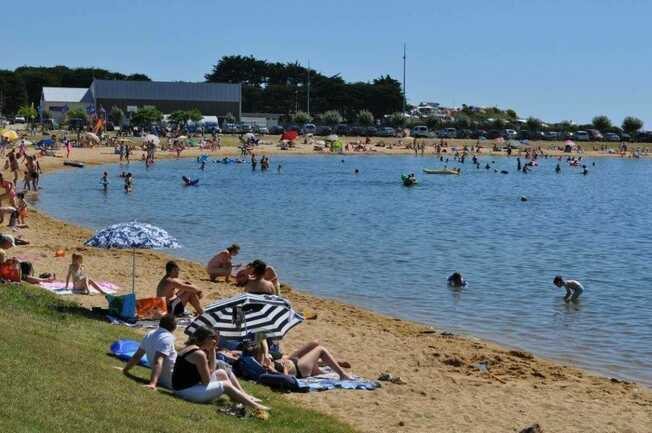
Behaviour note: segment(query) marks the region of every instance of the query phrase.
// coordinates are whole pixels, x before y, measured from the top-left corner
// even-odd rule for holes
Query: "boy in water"
[[[102,176],[101,179],[101,183],[103,187],[104,190],[106,190],[108,186],[108,173],[105,171]]]
[[[553,282],[557,287],[566,289],[566,294],[563,301],[567,302],[571,301],[573,302],[577,301],[577,300],[584,290],[583,286],[579,282],[575,280],[565,280],[559,275],[554,278]]]

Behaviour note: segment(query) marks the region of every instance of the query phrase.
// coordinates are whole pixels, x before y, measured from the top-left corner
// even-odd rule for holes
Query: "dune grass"
[[[282,396],[260,386],[245,384],[247,388],[272,408],[270,419],[265,422],[254,418],[238,418],[218,412],[216,404],[201,405],[185,402],[165,392],[144,389],[140,382],[128,378],[115,368],[121,366],[121,362],[107,355],[107,349],[111,342],[121,338],[139,339],[140,335],[127,328],[106,324],[75,304],[67,302],[39,288],[25,285],[0,285],[0,383],[3,389],[0,393],[0,432],[137,432],[142,433],[187,432],[309,432],[313,433],[352,432],[350,427],[328,416],[297,407]],[[138,366],[133,373],[144,380],[150,375],[148,370]]]

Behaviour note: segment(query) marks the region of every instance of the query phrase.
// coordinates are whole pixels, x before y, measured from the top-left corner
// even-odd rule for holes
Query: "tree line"
[[[249,56],[232,55],[222,57],[204,77],[209,82],[242,83],[242,112],[261,112],[285,114],[289,115],[301,111],[313,113],[323,113],[336,110],[345,120],[354,120],[362,110],[367,110],[377,118],[402,109],[403,97],[400,82],[388,75],[381,76],[369,82],[347,82],[338,74],[327,76],[317,71],[305,67],[296,62],[292,63],[269,62]],[[308,109],[308,92],[310,92],[309,105]]]
[[[41,67],[24,66],[12,70],[0,70],[0,114],[16,114],[21,107],[33,105],[38,108],[43,87],[73,87],[88,88],[94,79],[151,81],[147,75],[139,73],[128,75],[99,68],[69,68],[65,66]]]

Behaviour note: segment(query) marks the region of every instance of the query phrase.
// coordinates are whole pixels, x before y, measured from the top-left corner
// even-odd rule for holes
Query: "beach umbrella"
[[[157,146],[160,144],[160,138],[157,136],[153,134],[149,134],[144,137],[144,141],[147,143],[151,143]]]
[[[85,242],[85,245],[93,247],[110,249],[114,248],[119,249],[132,249],[132,293],[135,293],[135,249],[149,249],[180,248],[179,243],[163,229],[146,223],[134,222],[114,224],[96,232],[94,236]]]
[[[11,130],[7,130],[2,133],[2,137],[10,142],[15,140],[18,139],[18,135],[15,131]]]
[[[303,322],[304,318],[293,310],[289,302],[285,299],[277,296],[244,293],[231,298],[220,300],[206,307],[203,313],[196,318],[187,328],[185,332],[190,336],[198,329],[202,327],[218,331],[222,337],[234,339],[243,339],[252,334],[264,334],[266,338],[280,338],[286,335],[289,330]]]
[[[568,139],[564,141],[564,144],[567,146],[575,146],[576,144],[575,142],[569,139]]]

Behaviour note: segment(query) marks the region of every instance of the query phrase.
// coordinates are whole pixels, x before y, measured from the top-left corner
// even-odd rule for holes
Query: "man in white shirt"
[[[150,382],[145,387],[156,390],[157,384],[168,389],[172,389],[172,373],[177,356],[175,345],[175,338],[173,334],[176,328],[176,322],[173,315],[166,315],[161,318],[158,329],[151,331],[146,335],[137,351],[127,363],[123,369],[123,374],[128,374],[130,369],[137,365],[143,355],[147,355],[148,360],[151,368]]]

